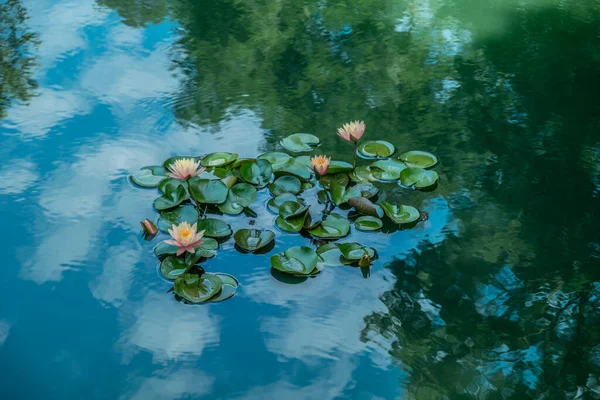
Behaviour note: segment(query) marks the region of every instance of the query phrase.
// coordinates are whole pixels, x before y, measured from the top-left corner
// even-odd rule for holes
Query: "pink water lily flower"
[[[192,158],[185,158],[183,159],[179,159],[172,163],[168,168],[170,172],[166,173],[169,177],[181,180],[183,180],[197,176],[204,172],[206,168],[200,167],[200,162]]]
[[[176,255],[178,256],[187,251],[193,254],[195,253],[194,247],[204,243],[204,241],[200,239],[203,237],[205,230],[197,232],[197,222],[192,225],[185,221],[177,225],[173,224],[171,229],[168,230],[173,239],[164,240],[165,243],[178,247]]]
[[[330,165],[331,158],[324,155],[320,155],[318,156],[314,156],[314,157],[310,159],[310,164],[313,169],[321,176],[325,175],[327,172]]]
[[[365,132],[366,128],[366,124],[362,121],[354,121],[349,123],[344,124],[342,127],[338,128],[337,135],[346,141],[355,142],[361,139],[361,138]]]

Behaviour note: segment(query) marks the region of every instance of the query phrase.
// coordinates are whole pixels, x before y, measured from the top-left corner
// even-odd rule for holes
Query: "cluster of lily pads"
[[[252,207],[259,190],[267,190],[271,196],[265,207],[274,215],[275,225],[282,231],[301,234],[319,246],[314,249],[307,246],[294,246],[270,258],[273,273],[301,279],[319,274],[326,265],[352,265],[361,267],[366,273],[377,254],[376,249],[356,243],[340,243],[334,242],[348,235],[352,227],[362,231],[376,231],[382,228],[386,217],[394,223],[409,227],[422,220],[422,214],[413,206],[376,201],[379,191],[376,182],[397,182],[403,186],[415,189],[433,188],[438,182],[438,174],[430,169],[439,162],[434,155],[423,151],[408,151],[394,158],[395,146],[387,141],[366,141],[358,145],[366,127],[362,122],[353,122],[338,129],[338,136],[354,145],[354,164],[322,156],[294,155],[294,153],[312,152],[321,140],[313,134],[299,133],[289,135],[279,142],[284,151],[267,152],[254,158],[239,158],[238,154],[225,152],[213,153],[202,156],[178,156],[167,159],[161,166],[148,166],[131,176],[131,181],[138,186],[158,189],[161,194],[153,203],[160,215],[156,225],[148,219],[141,224],[149,240],[160,231],[170,234],[171,238],[161,242],[153,249],[160,262],[160,274],[171,282],[177,298],[193,303],[222,301],[233,296],[239,284],[238,280],[229,274],[206,272],[200,264],[216,255],[221,243],[233,237],[238,252],[266,254],[273,249],[276,233],[270,230],[251,227],[233,232],[230,225],[218,217],[223,214],[257,217]],[[356,156],[372,161],[369,165],[356,167]],[[350,221],[347,217],[349,207],[359,216]]]

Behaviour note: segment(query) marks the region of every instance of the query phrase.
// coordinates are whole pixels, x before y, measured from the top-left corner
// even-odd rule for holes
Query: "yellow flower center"
[[[181,231],[180,234],[181,237],[188,237],[190,234],[191,233],[189,229],[185,229]]]

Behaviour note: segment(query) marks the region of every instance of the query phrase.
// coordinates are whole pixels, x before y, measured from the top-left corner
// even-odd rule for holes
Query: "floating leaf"
[[[350,230],[350,225],[349,221],[345,218],[336,213],[332,213],[315,228],[310,230],[309,233],[315,237],[324,238],[338,238],[346,236]]]
[[[257,191],[255,187],[246,183],[238,183],[231,188],[224,203],[219,205],[218,207],[223,213],[235,215],[242,213],[245,207],[248,207],[255,199],[257,195]]]
[[[178,186],[183,186],[189,196],[188,185],[188,184],[187,180],[180,180],[173,178],[167,178],[163,180],[159,184],[158,188],[163,194],[170,190],[174,189]]]
[[[172,186],[167,187],[165,194],[154,201],[154,206],[156,210],[160,211],[165,210],[176,207],[184,201],[188,199],[188,195],[186,191],[182,185],[178,185],[174,187]]]
[[[353,165],[347,162],[335,160],[332,160],[328,169],[327,173],[328,175],[333,174],[337,174],[352,171],[353,169]]]
[[[234,169],[238,169],[243,165],[254,162],[257,160],[253,158],[238,158],[234,163],[227,167],[231,170]]]
[[[310,159],[311,157],[307,155],[302,155],[304,156],[299,156],[295,157],[296,164],[297,163],[301,163],[300,164],[304,165],[309,168],[312,169],[310,162]]]
[[[438,160],[436,156],[428,152],[420,151],[410,151],[400,155],[399,159],[403,161],[410,167],[429,168],[437,164]]]
[[[284,193],[288,193],[297,194],[301,191],[301,183],[299,179],[294,176],[282,176],[274,181],[274,182],[268,185],[268,189],[273,196],[278,196]]]
[[[355,197],[372,197],[378,193],[378,190],[375,186],[368,182],[360,183],[350,188],[346,188],[333,181],[330,186],[330,191],[332,199],[337,206],[347,202],[351,199]]]
[[[368,254],[368,248],[357,243],[353,243],[349,242],[350,243],[346,243],[338,244],[341,253],[346,259],[351,260],[357,260],[361,259],[364,255]]]
[[[215,273],[211,274],[219,278],[222,282],[222,286],[220,292],[216,295],[208,300],[206,301],[211,303],[220,302],[228,299],[234,296],[236,292],[239,285],[239,281],[231,275],[222,273]]]
[[[272,168],[271,163],[264,159],[260,159],[253,162],[243,164],[240,168],[240,173],[242,177],[246,182],[262,187],[266,185],[270,181],[272,174]]]
[[[279,214],[279,209],[282,204],[287,201],[302,202],[302,200],[297,198],[296,196],[290,193],[285,193],[271,199],[267,202],[267,206],[269,210],[275,214]]]
[[[320,143],[320,139],[312,134],[302,133],[296,133],[288,136],[284,138],[280,141],[281,146],[287,150],[293,152],[302,152],[311,151],[314,147]]]
[[[189,189],[191,197],[198,203],[209,204],[222,204],[226,199],[229,191],[226,185],[221,180],[211,180],[194,178],[189,181]]]
[[[320,177],[319,182],[325,189],[329,190],[331,185],[331,182],[335,181],[337,183],[341,186],[345,187],[349,184],[349,179],[348,174],[344,173],[341,173],[337,174],[327,175]]]
[[[394,205],[384,201],[380,202],[384,210],[386,215],[393,221],[398,224],[406,224],[411,223],[417,221],[420,217],[419,211],[415,208],[410,206],[402,205]]]
[[[280,216],[276,220],[275,222],[278,227],[286,232],[295,233],[299,232],[304,226],[307,217],[307,213],[295,217],[287,219],[287,220]]]
[[[216,153],[211,153],[205,156],[201,161],[201,165],[205,167],[219,167],[227,165],[233,163],[237,159],[238,155],[237,153],[219,152],[214,152]]]
[[[321,190],[317,192],[317,197],[319,201],[323,203],[327,203],[329,202],[329,198],[326,190]]]
[[[218,277],[212,274],[204,274],[200,276],[196,274],[185,273],[175,279],[174,287],[175,293],[187,301],[194,303],[199,303],[207,301],[221,290],[222,286],[222,280]]]
[[[341,253],[337,243],[329,243],[321,246],[317,249],[317,253],[319,257],[321,263],[326,266],[333,266],[340,265],[340,259]]]
[[[272,256],[270,260],[272,267],[282,272],[294,275],[310,275],[315,269],[318,262],[318,255],[313,249],[303,246],[297,246],[287,249],[285,252]]]
[[[303,228],[307,215],[309,207],[296,201],[286,201],[279,206],[279,216],[276,220],[276,225],[285,231],[294,233],[298,232]]]
[[[213,218],[207,218],[198,220],[197,230],[200,231],[204,230],[206,232],[204,234],[206,237],[219,238],[230,236],[232,232],[231,228],[228,224],[221,220]]]
[[[392,155],[395,151],[394,145],[386,141],[364,141],[358,148],[359,153],[366,158],[386,158]]]
[[[154,249],[155,255],[160,259],[161,259],[168,255],[175,255],[178,249],[178,247],[176,246],[170,245],[164,242],[160,242]]]
[[[361,196],[357,196],[348,200],[348,204],[353,207],[359,212],[366,215],[379,218],[383,217],[384,213],[383,209],[378,205],[373,203],[368,199]]]
[[[276,170],[281,167],[293,158],[286,153],[280,152],[269,152],[261,155],[256,158],[259,159],[263,159],[269,161],[272,165],[273,170]]]
[[[355,182],[366,182],[373,181],[377,180],[373,177],[371,169],[369,166],[361,166],[356,168],[351,172],[349,173],[350,179]]]
[[[202,238],[203,243],[195,247],[195,253],[185,252],[185,261],[187,265],[194,265],[199,261],[204,258],[211,258],[216,256],[216,251],[219,247],[218,243],[215,239],[207,237]]]
[[[287,219],[291,218],[296,217],[303,214],[308,210],[308,206],[295,201],[287,201],[280,205],[279,210],[279,214],[282,218]]]
[[[176,208],[170,211],[166,211],[161,213],[157,225],[160,230],[167,232],[171,228],[173,224],[178,225],[182,222],[188,222],[190,225],[198,221],[199,214],[195,207],[190,205],[184,205]]]
[[[401,172],[400,177],[401,183],[406,186],[411,186],[413,185],[417,188],[425,188],[431,186],[435,184],[439,178],[437,172],[420,168],[407,168]]]
[[[294,176],[298,178],[302,181],[308,181],[311,177],[313,173],[312,169],[308,167],[302,163],[292,158],[287,162],[278,168],[274,172],[275,176],[279,177],[280,176],[290,175]]]
[[[177,277],[186,272],[189,264],[186,264],[183,257],[169,256],[162,261],[160,265],[160,269],[161,273],[165,279],[171,280],[175,280]]]
[[[362,216],[357,218],[355,222],[355,226],[358,230],[365,231],[374,231],[379,229],[384,225],[381,219],[376,217],[370,216]]]
[[[195,252],[194,254],[187,252],[185,254],[185,261],[187,265],[194,265],[199,261],[204,258],[211,258],[216,256],[216,251],[219,246],[217,240],[207,237],[203,237],[203,243],[195,247]]]
[[[239,229],[234,235],[234,239],[236,244],[243,249],[250,252],[253,252],[260,249],[269,244],[274,240],[275,236],[274,232],[268,230],[246,229]]]
[[[400,175],[401,171],[407,168],[406,164],[398,160],[390,159],[384,160],[379,160],[370,165],[370,169],[372,176],[376,179],[382,181],[392,181],[400,179]]]
[[[226,188],[231,189],[237,182],[237,177],[233,175],[229,175],[224,177],[220,180],[228,187]]]
[[[167,178],[165,168],[158,166],[147,166],[149,167],[144,167],[138,172],[130,176],[131,181],[135,184],[141,187],[149,188],[158,187],[161,181]]]

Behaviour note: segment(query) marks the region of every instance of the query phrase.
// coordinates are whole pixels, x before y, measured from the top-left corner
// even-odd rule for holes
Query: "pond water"
[[[0,301],[0,398],[5,399],[395,399],[521,399],[600,398],[600,30],[600,3],[596,0],[349,0],[345,1],[69,0],[4,0],[0,2],[0,206],[2,211]],[[300,236],[278,232],[274,249],[267,255],[240,254],[228,240],[204,268],[237,276],[241,285],[235,297],[223,303],[192,306],[176,302],[159,273],[153,247],[163,236],[149,243],[141,239],[139,221],[158,217],[151,205],[157,190],[135,188],[127,177],[144,165],[156,165],[172,155],[232,151],[246,157],[280,149],[278,140],[293,132],[312,132],[322,139],[319,151],[350,162],[352,147],[335,136],[336,127],[355,118],[367,122],[366,138],[389,140],[401,151],[422,149],[438,155],[440,182],[435,191],[411,191],[394,184],[385,185],[385,200],[410,204],[430,213],[428,220],[411,229],[372,234],[352,231],[348,239],[375,247],[379,254],[366,280],[356,267],[333,267],[299,285],[283,284],[271,275],[268,256],[308,241]],[[258,196],[256,226],[271,227],[274,217],[260,205],[269,195]],[[227,217],[234,228],[247,227],[250,217]]]

